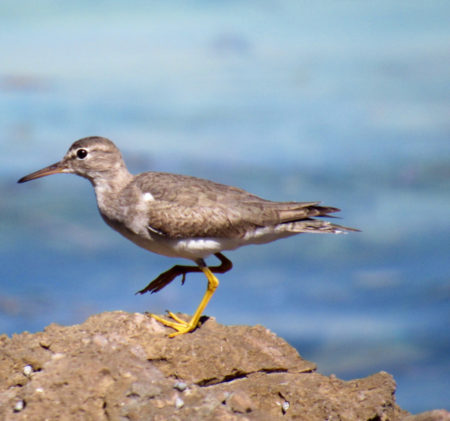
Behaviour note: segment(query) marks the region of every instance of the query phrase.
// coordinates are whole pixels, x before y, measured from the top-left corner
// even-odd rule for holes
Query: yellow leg
[[[151,314],[150,316],[163,324],[176,330],[177,331],[168,336],[172,337],[193,331],[197,326],[201,316],[219,284],[219,281],[207,266],[199,267],[204,273],[208,280],[207,288],[200,304],[189,322],[184,321],[171,312],[168,312],[168,316],[174,321],[166,320],[156,315]]]

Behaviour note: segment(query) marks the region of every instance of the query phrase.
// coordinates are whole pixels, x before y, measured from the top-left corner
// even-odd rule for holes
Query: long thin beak
[[[37,171],[27,175],[18,180],[18,183],[23,183],[31,180],[50,175],[64,172],[65,168],[65,166],[61,163],[63,162],[59,162],[54,164]]]

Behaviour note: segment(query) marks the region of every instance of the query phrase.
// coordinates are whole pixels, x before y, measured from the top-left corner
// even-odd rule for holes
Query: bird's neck
[[[101,213],[105,213],[105,209],[113,209],[117,203],[117,198],[125,187],[133,180],[133,175],[129,173],[125,166],[116,170],[106,174],[102,174],[92,178],[90,180],[94,188],[97,200],[97,203]]]

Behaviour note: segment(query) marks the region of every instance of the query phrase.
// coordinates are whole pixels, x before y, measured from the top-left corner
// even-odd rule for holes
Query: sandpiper
[[[187,273],[202,271],[206,275],[208,282],[206,291],[192,318],[187,322],[169,311],[168,316],[173,320],[167,320],[152,314],[153,318],[175,330],[170,336],[191,332],[197,327],[201,316],[219,283],[214,273],[224,273],[232,269],[232,263],[220,252],[251,244],[260,244],[302,233],[330,233],[335,234],[359,230],[334,224],[314,217],[325,217],[340,210],[334,207],[322,206],[317,202],[276,202],[263,199],[238,188],[194,177],[160,172],[149,172],[133,175],[128,171],[119,150],[112,141],[102,137],[87,137],[73,143],[61,161],[21,178],[17,182],[21,183],[56,173],[72,173],[88,179],[93,184],[100,214],[107,224],[140,247],[165,256],[189,259],[195,262],[196,266],[176,265],[160,275],[137,293],[158,292],[181,274],[183,284]],[[216,266],[207,266],[204,259],[214,254],[221,263]]]

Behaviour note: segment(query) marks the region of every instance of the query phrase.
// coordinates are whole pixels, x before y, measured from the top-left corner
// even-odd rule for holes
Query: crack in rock
[[[201,387],[205,387],[214,386],[219,384],[228,383],[245,378],[253,374],[260,373],[268,374],[277,373],[284,373],[288,372],[288,369],[280,368],[267,368],[258,370],[246,372],[241,371],[237,371],[234,373],[225,376],[220,379],[216,378],[210,378],[201,380],[195,383],[197,385]]]

